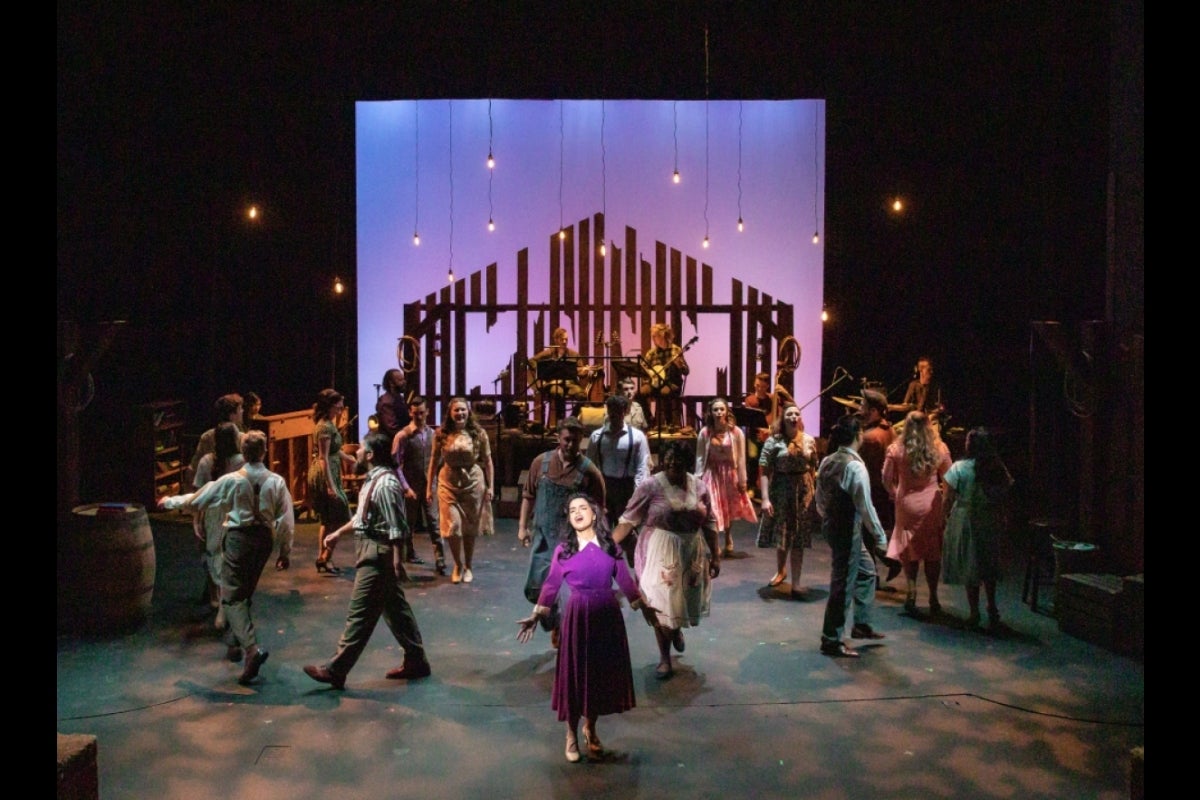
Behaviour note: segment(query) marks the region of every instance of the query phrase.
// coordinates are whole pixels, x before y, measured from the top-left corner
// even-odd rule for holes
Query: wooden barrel
[[[60,547],[60,623],[84,633],[128,630],[143,622],[150,610],[156,575],[156,556],[152,532],[145,507],[141,504],[120,502],[81,505],[73,508],[71,529],[64,531]]]

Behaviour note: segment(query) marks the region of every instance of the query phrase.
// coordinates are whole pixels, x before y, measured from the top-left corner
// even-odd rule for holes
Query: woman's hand
[[[764,496],[761,501],[760,507],[762,514],[772,517],[774,516],[774,512],[773,505],[769,499]]]
[[[658,628],[658,615],[659,611],[650,605],[643,599],[638,610],[642,613],[643,617],[649,626],[653,628]]]
[[[532,613],[529,617],[517,621],[517,623],[520,627],[517,637],[518,641],[523,644],[528,643],[532,638],[537,626],[539,617],[536,613]]]

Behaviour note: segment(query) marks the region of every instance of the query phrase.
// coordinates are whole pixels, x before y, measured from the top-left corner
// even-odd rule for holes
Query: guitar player
[[[566,400],[581,401],[587,399],[587,393],[580,381],[589,380],[594,370],[601,368],[588,366],[577,351],[568,347],[569,335],[565,328],[559,327],[554,329],[551,336],[552,344],[527,360],[534,373],[534,387],[540,398],[551,403],[552,414],[547,422],[548,426],[556,425],[559,420],[566,416]],[[576,364],[577,380],[544,380],[544,376],[536,375],[539,362],[571,360]]]
[[[682,416],[681,393],[684,381],[690,370],[685,357],[685,349],[674,343],[674,333],[671,327],[663,322],[651,327],[651,338],[653,346],[642,355],[643,364],[646,374],[641,383],[640,392],[645,401],[653,400],[653,426],[660,428],[677,429],[682,426]]]

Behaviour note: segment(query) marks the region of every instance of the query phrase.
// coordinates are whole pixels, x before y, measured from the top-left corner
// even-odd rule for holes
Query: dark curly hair
[[[587,501],[594,515],[593,527],[598,543],[603,551],[614,558],[620,557],[622,551],[614,541],[604,512],[590,495],[577,491],[569,497],[562,509],[562,515],[557,526],[557,541],[563,545],[559,558],[565,561],[579,552],[578,534],[570,523],[568,510],[572,502],[579,498]]]

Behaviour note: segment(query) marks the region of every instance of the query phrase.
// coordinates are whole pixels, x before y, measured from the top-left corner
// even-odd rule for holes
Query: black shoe
[[[442,558],[439,558],[433,568],[433,571],[445,578],[446,575],[446,559]]]
[[[246,655],[244,669],[237,682],[242,685],[247,685],[253,681],[258,675],[262,665],[269,656],[269,652],[261,648],[257,648]]]
[[[851,639],[870,640],[877,640],[884,639],[885,635],[875,631],[868,625],[856,625],[852,627],[851,634]]]
[[[237,645],[228,645],[226,652],[226,659],[234,663],[242,661],[243,657],[243,651],[241,647]]]
[[[671,640],[672,645],[677,652],[682,653],[685,651],[685,642],[682,630],[682,628],[677,628],[672,631]]]
[[[345,677],[336,675],[329,671],[327,668],[314,665],[306,665],[302,669],[309,677],[318,682],[329,684],[335,689],[345,689]]]
[[[839,658],[858,658],[860,654],[852,648],[839,641],[840,642],[823,642],[820,648],[820,652],[824,655]]]
[[[429,677],[431,674],[431,667],[427,661],[417,662],[410,662],[406,660],[399,668],[389,670],[384,677],[391,680],[414,680]]]
[[[883,582],[890,582],[900,574],[902,570],[902,563],[896,560],[888,558],[884,560],[888,567],[888,572]]]

